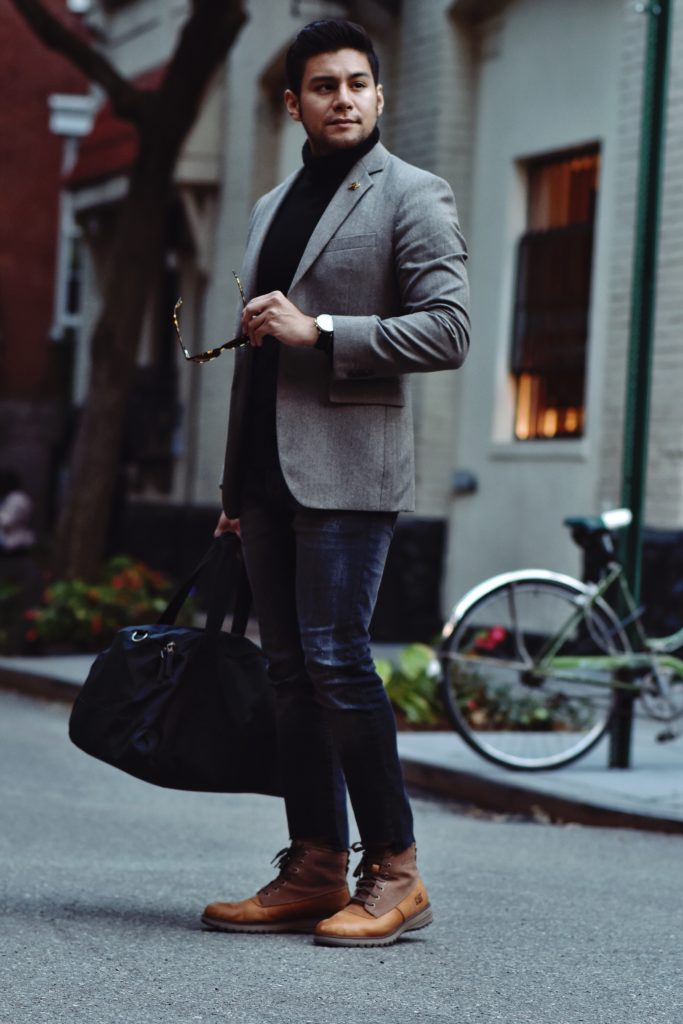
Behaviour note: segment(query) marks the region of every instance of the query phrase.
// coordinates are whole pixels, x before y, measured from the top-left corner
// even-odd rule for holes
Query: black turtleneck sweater
[[[307,141],[303,148],[303,167],[278,209],[262,246],[257,272],[256,293],[260,295],[277,290],[286,295],[311,235],[328,204],[353,165],[377,143],[380,130],[376,127],[369,137],[355,147],[315,158]],[[245,437],[245,469],[248,474],[256,473],[260,476],[263,468],[277,461],[277,449],[275,415],[279,342],[269,335],[261,348],[254,349]],[[319,309],[316,314],[330,311]]]

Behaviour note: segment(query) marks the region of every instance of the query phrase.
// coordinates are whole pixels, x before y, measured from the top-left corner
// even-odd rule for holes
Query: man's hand
[[[229,519],[224,512],[221,512],[218,523],[214,531],[214,537],[219,537],[226,533],[233,533],[240,537],[240,522],[239,518],[233,519]]]
[[[304,314],[278,290],[268,294],[255,297],[246,304],[242,316],[242,333],[249,338],[253,347],[260,347],[263,343],[263,337],[271,335],[284,344],[293,347],[313,347],[318,339],[318,331],[313,317]]]

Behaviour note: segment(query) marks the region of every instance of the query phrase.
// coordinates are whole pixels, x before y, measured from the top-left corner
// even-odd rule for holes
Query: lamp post
[[[625,571],[637,603],[640,598],[643,512],[647,472],[648,434],[654,331],[659,214],[662,170],[665,144],[665,121],[671,5],[670,0],[636,4],[636,10],[648,18],[647,37],[644,71],[639,174],[635,234],[623,449],[622,486],[622,504],[632,510],[633,518],[624,542],[623,557]],[[630,765],[633,697],[631,691],[618,690],[616,713],[611,735],[609,767],[624,768]]]

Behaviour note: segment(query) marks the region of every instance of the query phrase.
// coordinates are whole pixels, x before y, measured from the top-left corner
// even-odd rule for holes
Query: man
[[[317,21],[303,28],[288,51],[285,103],[290,116],[305,128],[304,167],[257,202],[251,216],[242,280],[247,297],[240,325],[251,346],[240,351],[233,384],[223,489],[224,512],[216,532],[239,531],[276,701],[280,759],[291,846],[279,855],[277,878],[250,899],[207,906],[203,923],[227,931],[314,931],[314,942],[327,945],[385,945],[431,922],[432,911],[416,866],[412,816],[401,775],[393,713],[371,658],[368,630],[397,513],[413,508],[413,440],[406,374],[459,367],[468,348],[466,257],[451,190],[443,181],[390,155],[380,142],[377,121],[385,104],[374,46],[362,27],[343,21]],[[363,846],[354,896],[345,884],[348,861],[347,788]]]

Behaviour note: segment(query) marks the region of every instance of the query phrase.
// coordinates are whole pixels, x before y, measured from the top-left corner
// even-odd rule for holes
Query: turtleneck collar
[[[352,148],[339,150],[322,156],[313,156],[308,139],[304,144],[302,152],[303,161],[307,172],[316,180],[325,179],[332,177],[342,177],[357,161],[374,147],[380,138],[379,126],[375,125],[374,129],[366,139]]]

